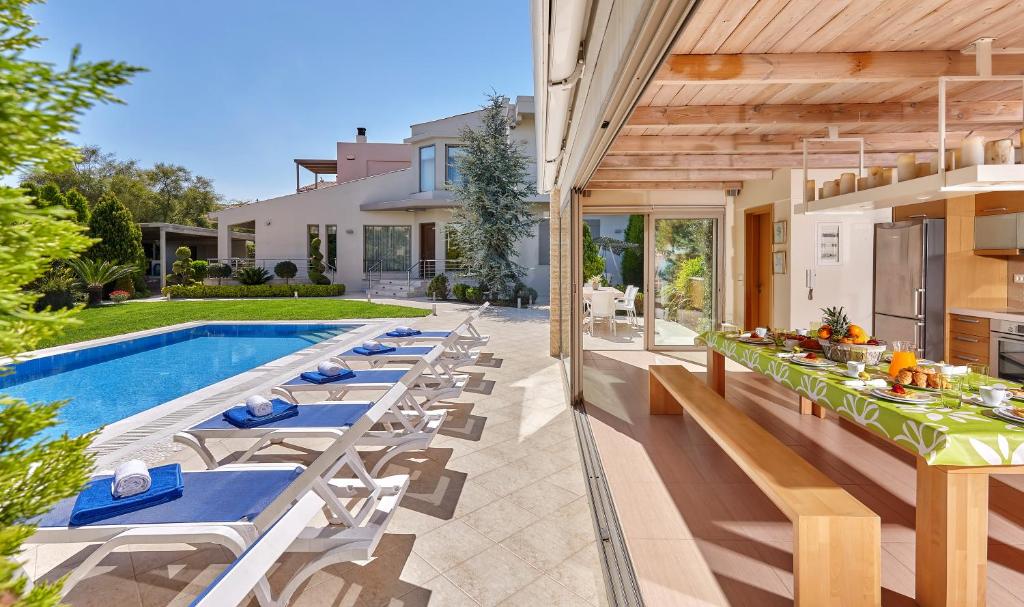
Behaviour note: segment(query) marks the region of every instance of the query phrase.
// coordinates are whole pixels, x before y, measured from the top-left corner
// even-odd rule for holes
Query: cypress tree
[[[75,212],[78,223],[86,225],[89,223],[91,212],[86,197],[75,189],[72,189],[66,192],[64,206]]]
[[[108,193],[103,196],[93,211],[89,223],[90,235],[101,240],[90,249],[89,256],[94,259],[107,261],[119,265],[132,264],[142,269],[145,259],[141,238],[141,229],[134,221],[130,212],[116,196]]]
[[[624,249],[621,265],[621,269],[623,280],[626,285],[642,286],[644,284],[643,275],[644,253],[643,245],[644,235],[644,215],[630,215],[624,236],[625,242],[637,245]]]

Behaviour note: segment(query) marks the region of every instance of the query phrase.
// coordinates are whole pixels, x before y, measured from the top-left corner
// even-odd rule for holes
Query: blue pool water
[[[65,432],[77,436],[195,391],[350,330],[353,326],[312,324],[254,325],[211,324],[25,361],[15,366],[14,373],[0,378],[0,392],[32,402],[46,402],[71,399],[60,412],[62,424],[45,432],[44,437],[53,437]]]

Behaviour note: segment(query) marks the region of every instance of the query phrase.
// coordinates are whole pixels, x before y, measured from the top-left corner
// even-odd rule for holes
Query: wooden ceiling
[[[930,159],[937,144],[937,76],[975,74],[975,56],[960,51],[981,37],[995,38],[993,49],[1024,48],[1024,0],[702,0],[588,185],[589,189],[662,189],[729,188],[744,180],[766,178],[772,169],[801,167],[802,137],[825,137],[827,125],[839,126],[840,136],[864,136],[868,165],[894,166],[898,152],[918,151],[922,161]],[[991,138],[1017,135],[1024,120],[1020,82],[951,83],[948,88],[948,146],[958,146],[962,136],[976,132]],[[848,145],[814,144],[813,167],[856,167],[856,149]],[[1024,75],[1024,54],[995,54],[992,73],[999,75]]]

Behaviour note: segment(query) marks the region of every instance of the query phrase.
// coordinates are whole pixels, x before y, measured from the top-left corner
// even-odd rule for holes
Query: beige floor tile
[[[387,607],[478,607],[479,603],[475,601],[444,576],[439,576],[425,583],[420,587],[397,599],[393,599],[383,604]]]
[[[534,607],[542,605],[549,607],[590,607],[592,604],[546,576],[542,576],[499,604],[503,607]]]
[[[472,598],[485,607],[489,607],[497,604],[540,577],[541,572],[532,567],[503,547],[495,545],[443,574]]]
[[[579,495],[551,482],[551,476],[521,488],[506,497],[519,507],[531,512],[539,518],[547,515],[579,497]]]
[[[584,547],[557,566],[545,572],[549,576],[563,586],[570,589],[576,594],[586,600],[589,605],[600,605],[607,600],[607,588],[601,565],[598,546],[596,542]]]
[[[439,571],[443,573],[458,564],[492,546],[494,542],[459,519],[446,524],[430,532],[418,537],[413,550]]]
[[[538,520],[535,514],[519,506],[508,496],[495,501],[477,510],[461,519],[461,520],[493,541],[498,542]]]

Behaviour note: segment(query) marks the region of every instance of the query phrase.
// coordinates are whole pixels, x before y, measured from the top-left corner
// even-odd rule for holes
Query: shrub
[[[466,300],[470,303],[478,304],[483,302],[483,295],[481,289],[478,287],[468,287],[465,292]]]
[[[116,290],[110,293],[110,299],[119,304],[124,302],[131,298],[131,294],[129,292],[122,290]]]
[[[168,283],[187,285],[192,283],[192,267],[191,250],[186,246],[181,246],[176,250],[175,255],[176,259],[172,265],[172,272],[167,277]]]
[[[461,302],[465,302],[468,301],[467,296],[467,291],[471,286],[463,283],[458,283],[452,287],[452,292],[456,299]]]
[[[92,237],[100,239],[89,251],[88,256],[97,260],[106,261],[116,265],[130,265],[142,267],[145,262],[145,256],[141,241],[142,234],[131,213],[117,197],[109,193],[104,195],[93,210],[89,222],[89,232]]]
[[[197,282],[202,282],[209,274],[209,263],[204,260],[195,260],[191,262],[192,279]]]
[[[530,305],[536,302],[539,293],[533,288],[521,283],[517,283],[514,293],[514,297],[518,300],[521,300],[523,305]],[[518,303],[515,300],[512,304]]]
[[[34,285],[34,290],[41,295],[34,304],[34,311],[39,312],[48,308],[53,310],[73,308],[76,302],[77,294],[81,292],[76,288],[77,280],[71,269],[61,264],[57,264],[49,270]]]
[[[91,212],[89,207],[87,198],[75,189],[71,188],[65,195],[65,206],[75,212],[77,222],[84,225],[88,224],[91,216]]]
[[[285,283],[289,285],[289,281],[296,276],[298,270],[296,264],[288,260],[284,260],[276,264],[274,268],[274,274],[281,278],[285,279]]]
[[[273,275],[263,268],[256,266],[239,269],[236,274],[236,279],[243,285],[251,286],[256,285],[261,285],[266,283],[272,279]]]
[[[98,304],[102,299],[104,286],[121,278],[128,277],[137,272],[137,268],[131,265],[113,265],[106,261],[98,261],[86,258],[71,259],[67,263],[77,275],[86,288],[89,294],[89,304]]]
[[[133,277],[125,277],[115,281],[113,289],[115,290],[119,290],[128,292],[130,296],[134,295],[136,290],[135,287],[135,281]]]
[[[261,297],[291,297],[297,292],[300,297],[331,297],[344,295],[346,289],[344,284],[318,285],[303,284],[289,285],[272,285],[268,284],[254,285],[197,285],[187,286],[175,285],[164,288],[164,294],[174,298],[238,298]]]
[[[449,288],[447,276],[443,274],[438,274],[432,278],[427,287],[426,293],[428,297],[433,297],[442,300],[447,300],[449,296]]]
[[[308,277],[313,284],[325,285],[330,284],[330,279],[323,274],[326,268],[323,262],[323,255],[321,251],[321,239],[315,238],[310,242],[309,255],[309,262]]]
[[[218,282],[219,286],[223,278],[231,277],[232,271],[231,267],[223,263],[214,263],[208,265],[208,276],[211,278],[216,278]]]

